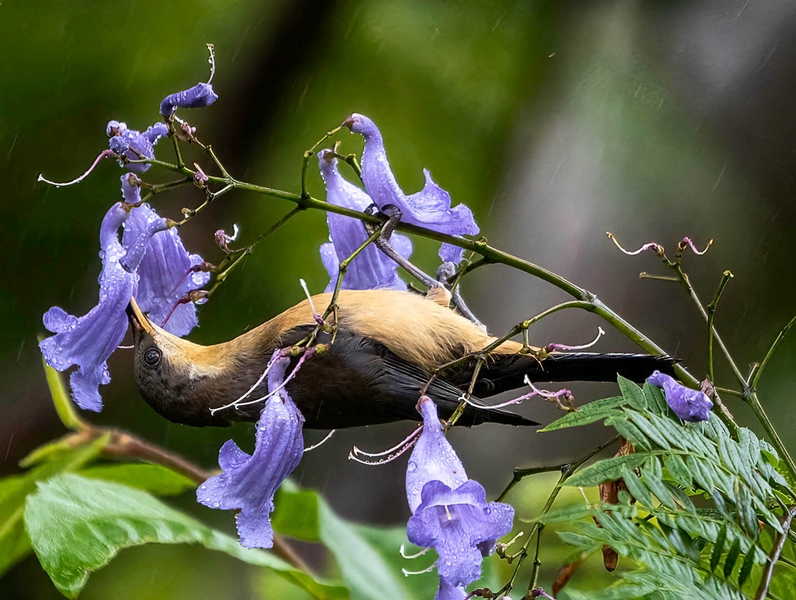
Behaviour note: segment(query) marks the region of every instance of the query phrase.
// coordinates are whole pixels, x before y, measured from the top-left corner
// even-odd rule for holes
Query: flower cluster
[[[195,304],[182,302],[187,293],[205,286],[210,274],[195,271],[190,268],[203,262],[201,256],[187,252],[178,233],[167,219],[161,217],[147,204],[141,202],[140,190],[142,183],[136,174],[144,173],[151,165],[143,163],[128,164],[125,160],[153,159],[156,142],[169,134],[168,124],[161,122],[149,127],[143,132],[129,129],[125,123],[113,120],[107,126],[110,150],[119,157],[119,164],[130,170],[121,177],[122,202],[115,203],[105,215],[100,230],[100,254],[102,269],[99,279],[99,301],[89,312],[81,317],[71,315],[59,307],[52,307],[43,317],[44,326],[54,334],[39,344],[48,364],[61,372],[75,365],[79,368],[70,375],[70,384],[75,402],[83,409],[98,411],[102,409],[102,399],[98,388],[111,382],[106,361],[122,341],[128,326],[126,308],[132,296],[136,296],[141,309],[168,331],[179,336],[186,336],[197,324]],[[188,91],[166,97],[174,105],[191,107],[190,103],[179,101]]]

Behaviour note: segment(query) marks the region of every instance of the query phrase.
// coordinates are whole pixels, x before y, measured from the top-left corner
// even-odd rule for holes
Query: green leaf
[[[607,481],[614,481],[620,478],[626,469],[634,469],[642,465],[650,455],[645,453],[637,453],[624,456],[614,457],[602,460],[577,472],[565,482],[565,485],[573,487],[586,487],[595,486]]]
[[[275,501],[276,508],[273,519],[274,530],[279,533],[305,540],[322,542],[334,556],[353,600],[380,600],[384,598],[384,590],[390,590],[390,597],[399,600],[409,600],[416,596],[408,591],[399,569],[390,564],[385,558],[381,548],[372,541],[373,536],[367,534],[368,529],[348,522],[337,516],[317,493],[300,489],[287,481],[280,490]],[[427,595],[432,596],[436,587],[432,577],[433,586],[427,590]],[[398,556],[401,541],[391,549]],[[406,563],[406,569],[417,570],[416,564]]]
[[[642,389],[647,401],[647,405],[651,412],[664,416],[669,414],[669,408],[662,389],[645,382]]]
[[[625,378],[620,375],[617,379],[620,390],[627,403],[637,410],[642,411],[649,409],[647,400],[641,388],[636,384],[630,380]]]
[[[32,550],[24,525],[24,509],[26,496],[36,490],[36,484],[62,472],[78,469],[96,457],[107,442],[107,437],[102,437],[86,446],[71,447],[69,451],[59,453],[57,460],[51,460],[22,475],[10,477],[0,480],[0,575],[23,558]]]
[[[749,552],[746,556],[744,561],[739,572],[739,586],[743,586],[749,577],[755,562],[754,559],[754,552]]]
[[[714,573],[720,561],[727,535],[727,525],[725,524],[720,531],[713,549],[710,560],[710,570]]]
[[[616,408],[626,403],[625,399],[621,397],[612,397],[595,401],[585,405],[578,410],[570,413],[539,430],[540,432],[544,432],[579,426],[588,424],[620,414]]]
[[[234,538],[211,529],[194,519],[167,506],[149,494],[121,484],[86,478],[72,474],[61,474],[40,485],[37,492],[28,496],[25,511],[25,523],[33,547],[42,566],[58,589],[68,598],[75,598],[86,584],[90,573],[103,567],[123,548],[151,543],[199,543],[210,549],[224,552],[251,564],[270,568],[315,597],[321,599],[348,598],[346,588],[321,583],[267,552],[242,548]]]
[[[190,489],[195,489],[196,485],[191,479],[164,466],[151,464],[122,464],[118,465],[96,466],[81,470],[79,474],[85,477],[120,483],[158,495],[178,495]]]
[[[741,552],[740,543],[740,539],[736,538],[729,550],[723,568],[724,577],[728,579],[731,575],[738,558]]]

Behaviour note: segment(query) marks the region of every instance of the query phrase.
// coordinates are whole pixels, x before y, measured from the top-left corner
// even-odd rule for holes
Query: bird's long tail
[[[531,355],[524,354],[496,355],[481,371],[474,392],[477,396],[484,398],[506,391],[523,387],[526,374],[532,382],[563,382],[572,381],[615,382],[618,374],[640,384],[656,370],[672,375],[675,360],[665,355],[656,356],[652,355],[627,353],[579,353],[554,353],[541,360]]]

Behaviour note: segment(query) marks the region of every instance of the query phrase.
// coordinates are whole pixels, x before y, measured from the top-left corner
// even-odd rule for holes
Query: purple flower
[[[421,547],[434,548],[440,557],[437,563],[441,582],[437,598],[456,598],[457,589],[480,578],[482,558],[494,552],[497,539],[510,532],[515,512],[510,505],[494,502],[487,503],[485,489],[476,481],[467,479],[463,466],[445,437],[437,415],[436,405],[425,395],[419,402],[424,422],[424,428],[411,456],[407,472],[407,496],[413,515],[407,524],[407,536],[411,542]],[[418,504],[418,487],[421,491]]]
[[[130,204],[138,204],[141,200],[141,196],[140,192],[141,180],[133,173],[126,173],[121,176],[121,189],[124,202]]]
[[[451,196],[433,181],[428,170],[424,170],[425,185],[422,191],[408,196],[400,188],[390,168],[381,134],[375,124],[367,117],[354,113],[342,124],[365,138],[365,147],[362,159],[362,175],[366,191],[377,205],[382,208],[386,205],[395,205],[403,212],[402,220],[407,223],[422,226],[438,232],[454,235],[473,235],[479,233],[479,228],[475,221],[471,210],[464,203],[451,208]],[[440,250],[440,257],[446,262],[459,263],[464,251],[449,244],[443,244]]]
[[[71,316],[59,307],[52,307],[43,317],[44,326],[55,335],[44,340],[39,345],[48,365],[62,372],[74,364],[80,368],[71,374],[70,381],[74,399],[81,408],[94,411],[100,411],[103,403],[97,387],[110,382],[106,361],[122,340],[127,329],[127,319],[125,309],[135,289],[137,278],[134,272],[127,271],[119,262],[126,252],[118,238],[117,230],[128,219],[128,212],[121,202],[113,205],[104,218],[100,229],[101,258],[104,265],[99,279],[100,291],[98,304],[82,317]]]
[[[656,370],[646,381],[650,384],[664,389],[666,399],[669,406],[680,419],[691,422],[705,421],[709,419],[713,403],[704,392],[688,388],[680,384],[672,377]]]
[[[464,586],[459,585],[457,586],[450,584],[445,580],[441,578],[439,588],[435,597],[435,600],[465,600],[468,596]]]
[[[406,283],[398,276],[396,263],[371,244],[350,263],[342,284],[342,289],[368,289],[385,288],[403,290],[407,288]],[[337,279],[340,261],[347,258],[364,243],[368,235],[362,222],[356,219],[327,212],[327,220],[332,242],[321,245],[321,258],[331,278],[326,292],[333,290]],[[327,188],[327,201],[331,204],[362,212],[372,204],[370,197],[363,191],[343,178],[337,168],[337,161],[331,150],[323,150],[318,154],[321,173]],[[391,236],[390,241],[394,248],[405,258],[409,258],[412,251],[411,241],[405,236],[396,233]]]
[[[106,132],[110,137],[109,148],[119,156],[125,156],[130,160],[138,160],[142,157],[147,158],[154,158],[154,147],[161,138],[168,135],[168,127],[165,123],[159,122],[149,127],[142,133],[137,130],[128,129],[126,123],[113,120],[107,124]],[[151,165],[147,164],[126,164],[120,160],[120,165],[132,171],[142,173],[148,170]]]
[[[150,318],[171,333],[180,337],[187,335],[198,323],[195,304],[191,302],[178,303],[186,294],[202,287],[209,281],[210,273],[191,271],[192,267],[203,262],[201,255],[187,253],[176,228],[167,228],[165,219],[160,218],[146,203],[132,210],[131,217],[125,225],[124,243],[128,250],[128,256],[133,255],[134,265],[127,265],[137,269],[139,280],[136,299],[142,311],[149,314]],[[137,230],[151,228],[154,233],[143,248],[133,245]],[[130,241],[128,248],[128,232]]]
[[[167,118],[172,116],[176,111],[178,107],[185,108],[201,108],[206,107],[214,103],[219,98],[214,92],[211,84],[207,83],[199,83],[188,89],[166,96],[161,103],[160,108],[160,114]]]
[[[251,456],[244,452],[231,440],[225,443],[219,453],[219,465],[224,472],[207,480],[197,489],[197,501],[208,507],[229,510],[240,509],[237,524],[241,544],[246,547],[270,548],[273,544],[273,531],[270,520],[275,492],[300,462],[304,448],[302,430],[304,419],[284,388],[285,375],[291,359],[282,355],[280,350],[276,350],[269,365],[268,386],[270,397],[263,408],[257,427],[255,451]]]

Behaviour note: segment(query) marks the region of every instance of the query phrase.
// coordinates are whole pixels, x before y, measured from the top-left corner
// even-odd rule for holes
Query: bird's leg
[[[450,262],[446,262],[441,264],[436,273],[436,278],[451,294],[451,302],[461,315],[465,317],[482,329],[486,332],[486,326],[480,322],[476,316],[472,313],[465,303],[459,291],[459,286],[454,287],[450,284],[445,284],[456,274],[456,268],[454,264]]]
[[[423,284],[430,290],[436,288],[442,287],[441,283],[424,272],[398,253],[389,242],[391,235],[395,230],[401,219],[402,214],[399,208],[393,205],[386,205],[381,208],[381,212],[388,217],[387,221],[381,228],[381,233],[375,241],[375,245],[386,255]],[[365,210],[371,213],[379,208],[374,205]]]

